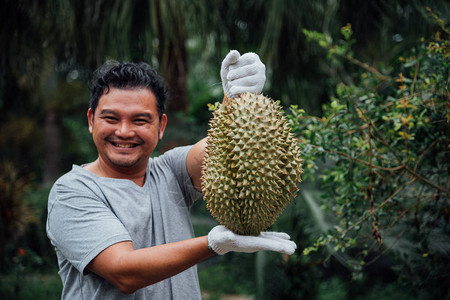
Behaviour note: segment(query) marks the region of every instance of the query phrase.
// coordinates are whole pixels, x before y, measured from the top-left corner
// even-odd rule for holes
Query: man
[[[196,264],[216,254],[224,254],[230,251],[249,252],[269,250],[292,254],[296,246],[285,233],[263,233],[257,237],[238,236],[222,226],[215,226],[207,236],[195,238],[189,216],[189,208],[200,195],[202,162],[206,142],[205,138],[193,146],[175,148],[156,158],[149,158],[162,137],[167,123],[167,117],[164,113],[165,92],[162,80],[154,70],[144,63],[109,63],[99,69],[93,81],[88,118],[89,128],[98,152],[98,160],[82,166],[75,166],[55,183],[49,195],[47,227],[47,233],[56,250],[63,286],[62,299],[201,299]],[[226,97],[232,97],[245,91],[261,92],[265,79],[265,68],[256,53],[248,53],[241,56],[238,51],[231,51],[222,62],[221,76]]]

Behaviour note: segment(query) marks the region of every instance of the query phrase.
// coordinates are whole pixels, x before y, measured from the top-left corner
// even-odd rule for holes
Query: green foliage
[[[248,254],[232,253],[224,257],[216,257],[213,262],[215,261],[215,265],[208,265],[207,267],[199,266],[199,278],[201,290],[208,293],[211,298],[227,294],[231,294],[250,295],[255,294],[255,280],[253,264],[254,262],[254,256]]]
[[[47,214],[47,200],[49,189],[45,188],[38,189],[27,181],[27,179],[19,176],[20,180],[15,181],[15,186],[10,184],[9,188],[14,192],[14,197],[9,197],[5,190],[1,190],[0,197],[2,200],[1,213],[2,227],[1,246],[2,254],[0,264],[0,273],[11,273],[30,272],[35,269],[54,271],[56,258],[55,252],[46,235],[45,227]],[[20,189],[16,186],[20,183],[24,186]]]
[[[21,235],[23,235],[29,225],[38,221],[33,211],[32,207],[29,203],[22,201],[22,198],[30,187],[28,179],[17,170],[12,163],[8,162],[0,164],[0,242],[0,257],[2,257],[2,261],[0,271],[3,271],[8,266],[8,262],[9,252],[16,251],[15,244]]]
[[[351,45],[354,43],[354,40],[350,40],[353,32],[350,24],[348,24],[341,28],[341,33],[344,38],[338,45],[334,45],[332,37],[329,34],[303,29],[303,32],[308,42],[313,41],[317,42],[319,46],[328,50],[327,59],[332,59],[336,56],[344,57],[349,54]],[[340,64],[340,60],[334,59],[334,63]]]
[[[348,266],[358,273],[374,261],[367,258],[373,251],[391,256],[395,261],[399,281],[422,291],[425,295],[444,296],[448,290],[441,285],[450,272],[450,227],[449,223],[450,187],[449,140],[450,136],[449,73],[450,64],[448,30],[443,30],[432,39],[412,49],[408,57],[399,57],[397,74],[394,80],[355,58],[350,50],[352,28],[348,25],[341,30],[345,38],[336,46],[327,35],[305,30],[307,38],[328,49],[330,59],[343,59],[364,68],[355,84],[339,83],[329,104],[323,105],[323,118],[309,116],[296,106],[292,106],[289,118],[303,147],[305,178],[318,178],[323,195],[322,209],[336,220],[334,229],[324,233],[314,244],[304,250],[305,256],[325,245],[334,253],[346,253],[354,259]]]
[[[7,226],[2,225],[1,247],[2,253],[0,264],[0,294],[5,299],[61,299],[62,282],[57,272],[55,252],[46,235],[45,226],[46,222],[47,200],[49,189],[45,188],[36,189],[27,179],[14,170],[10,164],[5,164],[0,173],[2,177],[0,181],[1,219]],[[14,182],[5,180],[5,178],[15,178]]]
[[[342,27],[340,32],[344,39],[338,40],[337,44],[333,44],[333,40],[329,34],[319,32],[305,29],[303,29],[303,33],[306,37],[306,41],[314,41],[321,47],[327,49],[327,60],[331,60],[334,65],[338,66],[342,66],[342,62],[341,59],[344,58],[352,63],[357,65],[372,73],[382,80],[386,80],[390,79],[390,78],[382,74],[377,70],[369,65],[358,60],[353,57],[353,53],[351,49],[352,44],[354,44],[356,40],[351,39],[353,32],[351,24],[347,24],[346,26]]]
[[[51,275],[37,274],[25,274],[17,275],[19,274],[0,275],[0,291],[3,299],[39,299],[54,300],[61,299],[62,283],[60,278],[55,272]]]

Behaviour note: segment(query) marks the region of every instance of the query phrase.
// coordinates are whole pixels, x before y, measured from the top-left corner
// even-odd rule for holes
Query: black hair
[[[125,62],[121,63],[113,60],[109,60],[96,71],[90,85],[91,94],[89,104],[89,105],[94,114],[100,98],[104,94],[109,92],[111,88],[128,89],[143,88],[147,88],[152,91],[156,98],[159,117],[160,120],[165,111],[166,91],[162,77],[149,64],[142,62],[137,63],[129,62]]]

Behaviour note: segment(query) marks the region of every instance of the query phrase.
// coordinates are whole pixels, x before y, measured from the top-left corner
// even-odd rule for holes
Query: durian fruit
[[[303,172],[298,141],[293,135],[280,106],[271,99],[259,94],[245,93],[236,98],[225,100],[213,113],[213,117],[210,121],[206,150],[202,172],[202,192],[209,211],[218,222],[234,232],[243,235],[258,235],[273,224],[295,195]]]

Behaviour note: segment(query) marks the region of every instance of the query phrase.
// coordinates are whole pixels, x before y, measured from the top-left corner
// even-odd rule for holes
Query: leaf
[[[414,66],[417,62],[418,61],[414,59],[409,61],[403,65],[404,68],[408,68]]]
[[[405,139],[408,139],[412,137],[412,134],[409,134],[403,131],[399,131],[398,134]]]

